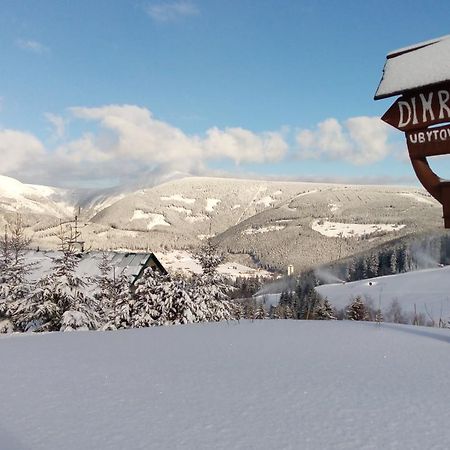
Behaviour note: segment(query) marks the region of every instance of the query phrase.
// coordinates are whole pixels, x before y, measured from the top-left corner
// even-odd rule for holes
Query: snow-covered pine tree
[[[182,277],[173,277],[169,280],[167,292],[166,302],[169,313],[168,317],[171,324],[181,324],[202,322],[207,319],[208,311],[204,302],[196,301],[191,295],[190,286]]]
[[[375,320],[378,324],[381,324],[384,320],[384,318],[381,309],[378,309],[376,313]]]
[[[27,299],[30,294],[32,287],[30,282],[28,276],[36,265],[26,261],[25,254],[31,240],[25,236],[24,226],[20,215],[17,215],[16,220],[10,225],[5,227],[5,231],[3,236],[0,240],[0,317],[10,321],[13,328],[22,331],[23,325],[19,319],[18,311],[22,308]]]
[[[256,309],[255,318],[255,319],[262,320],[267,318],[267,313],[262,303],[259,303]]]
[[[12,303],[9,295],[11,286],[10,285],[10,278],[9,273],[12,262],[12,252],[10,246],[10,240],[7,226],[5,225],[4,233],[0,240],[0,327],[0,331],[2,333],[13,330],[13,324],[11,319],[12,315]]]
[[[387,322],[398,323],[408,323],[407,319],[403,313],[401,306],[397,298],[394,298],[391,303],[387,311],[386,312],[386,320]]]
[[[284,311],[284,318],[287,319],[293,319],[294,317],[294,313],[290,305],[281,306],[280,304],[281,309],[282,307]]]
[[[257,307],[255,299],[252,297],[245,299],[243,302],[243,317],[246,319],[250,320],[254,320],[256,315],[256,307]]]
[[[233,311],[232,312],[234,319],[238,321],[239,322],[243,317],[244,319],[244,307],[241,301],[233,301],[232,303],[232,307]]]
[[[269,317],[272,319],[284,319],[284,308],[279,305],[274,306],[272,305],[270,310]]]
[[[372,253],[369,257],[366,264],[367,268],[367,277],[370,278],[376,277],[378,276],[379,266],[379,261],[378,254],[376,253]]]
[[[228,293],[230,286],[226,284],[224,277],[218,273],[218,266],[223,260],[223,256],[218,251],[216,246],[212,244],[210,239],[206,243],[194,257],[199,263],[202,269],[202,275],[194,275],[191,279],[191,295],[194,301],[205,304],[202,308],[205,312],[205,321],[220,321],[233,319],[233,308],[229,298]]]
[[[170,277],[148,267],[140,279],[136,282],[134,291],[132,295],[133,302],[131,310],[131,322],[133,327],[146,327],[151,326],[193,323],[205,321],[207,316],[207,310],[205,302],[196,300],[192,295],[192,287],[181,277]]]
[[[123,271],[119,271],[112,265],[110,256],[104,251],[98,266],[100,274],[92,279],[98,290],[93,295],[98,302],[101,313],[102,327],[103,330],[122,328],[128,328],[131,326],[130,317],[130,311],[132,300],[130,293],[130,286],[127,278]]]
[[[20,311],[21,320],[31,329],[35,331],[68,331],[80,329],[85,330],[97,329],[99,324],[98,303],[95,299],[85,294],[86,283],[75,273],[79,262],[79,257],[75,248],[75,236],[74,231],[70,225],[64,230],[61,225],[60,241],[60,254],[54,258],[52,271],[39,280],[34,291],[26,304]]]
[[[347,318],[350,320],[359,321],[363,321],[368,320],[368,314],[367,309],[365,305],[361,296],[356,296],[351,302],[347,309]]]
[[[318,320],[336,320],[336,317],[333,309],[330,303],[327,298],[326,298],[319,302],[315,312],[315,319]]]
[[[138,279],[132,289],[131,302],[127,308],[125,304],[124,316],[129,315],[132,328],[147,327],[157,325],[164,325],[168,323],[169,319],[169,315],[168,306],[166,302],[168,291],[168,284],[169,280],[168,276],[161,273],[150,268],[147,268],[140,279]]]

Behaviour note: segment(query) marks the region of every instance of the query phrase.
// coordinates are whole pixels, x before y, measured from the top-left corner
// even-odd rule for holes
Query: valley
[[[227,254],[227,261],[245,264],[281,273],[292,263],[296,272],[350,256],[407,236],[438,232],[442,230],[440,205],[422,189],[410,187],[274,181],[197,177],[179,179],[150,188],[131,191],[117,189],[97,193],[23,184],[16,179],[0,176],[0,227],[11,221],[20,213],[34,248],[53,249],[58,246],[59,222],[71,220],[77,215],[77,225],[87,250],[152,251],[162,255],[175,251],[193,252],[201,246],[205,239],[210,238]]]

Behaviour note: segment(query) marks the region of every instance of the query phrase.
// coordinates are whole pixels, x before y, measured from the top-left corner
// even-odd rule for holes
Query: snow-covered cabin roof
[[[134,283],[142,274],[146,267],[150,267],[155,268],[161,272],[166,274],[166,271],[160,262],[153,253],[128,253],[106,252],[107,257],[116,273],[122,273],[128,277],[131,283]],[[77,274],[82,277],[95,277],[100,275],[99,265],[102,259],[103,253],[94,251],[80,254],[80,260],[77,269]],[[53,260],[59,253],[55,251],[29,251],[25,258],[30,262],[35,262],[39,264],[31,276],[36,280],[51,269]]]
[[[450,81],[450,34],[442,37],[420,43],[390,52],[387,56],[386,62],[383,71],[383,75],[375,95],[376,100],[402,94],[405,92],[446,81]]]

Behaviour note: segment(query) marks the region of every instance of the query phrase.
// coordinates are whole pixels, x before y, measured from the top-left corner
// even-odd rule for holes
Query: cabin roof
[[[442,83],[450,80],[450,35],[446,35],[441,37],[402,48],[388,53],[383,71],[383,75],[375,95],[375,100],[386,98],[424,87]]]

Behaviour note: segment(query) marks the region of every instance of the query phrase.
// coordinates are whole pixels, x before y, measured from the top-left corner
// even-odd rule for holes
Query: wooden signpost
[[[409,155],[417,177],[428,192],[443,205],[444,227],[450,229],[450,181],[442,179],[433,172],[428,163],[427,157],[439,155],[450,154],[450,72],[447,77],[441,77],[440,81],[412,88],[408,86],[401,97],[397,99],[382,117],[382,120],[405,133]],[[388,55],[388,59],[403,56],[402,64],[414,62],[414,55],[409,54],[417,50],[416,62],[420,65],[421,59],[431,44],[424,46],[418,45],[404,52]],[[390,93],[388,89],[380,95],[376,95],[375,99],[401,94],[397,91]],[[385,73],[381,85],[390,74]],[[386,82],[392,82],[392,78]],[[389,61],[392,67],[393,62]],[[445,55],[440,55],[445,59]]]

